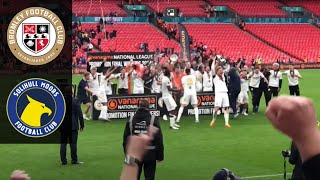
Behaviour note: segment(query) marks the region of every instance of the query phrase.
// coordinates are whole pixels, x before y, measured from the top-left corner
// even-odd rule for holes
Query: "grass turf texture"
[[[279,174],[283,173],[283,159],[281,155],[281,150],[289,148],[290,140],[272,128],[264,116],[264,98],[262,98],[260,112],[254,115],[250,112],[248,117],[240,116],[235,120],[230,121],[232,129],[224,129],[223,116],[219,116],[215,128],[208,127],[212,116],[200,116],[201,124],[194,124],[194,116],[182,117],[181,129],[177,131],[170,130],[167,121],[161,121],[161,125],[163,130],[165,147],[165,161],[158,164],[157,173],[157,179],[164,180],[182,179],[187,180],[207,180],[211,179],[213,173],[224,167],[228,168],[241,177],[261,175]],[[79,135],[78,151],[79,159],[86,163],[79,166],[60,166],[59,155],[59,145],[0,145],[0,179],[8,179],[9,174],[15,169],[22,169],[27,171],[31,176],[33,180],[82,179],[98,180],[102,179],[111,180],[119,179],[124,159],[122,148],[122,135],[125,121],[115,121],[111,123],[106,123],[98,121],[85,121],[86,128],[84,132]],[[319,95],[320,86],[318,80],[320,77],[319,70],[305,70],[301,72],[303,78],[300,85],[301,94],[314,100],[317,110],[320,106]],[[281,94],[288,94],[287,80],[285,76]],[[270,180],[283,179],[282,175],[277,177],[260,178],[258,179]],[[78,74],[73,77],[73,83],[77,83],[82,78]],[[70,150],[68,148],[68,160],[70,161],[69,154]],[[292,168],[290,165],[289,171],[290,173]]]

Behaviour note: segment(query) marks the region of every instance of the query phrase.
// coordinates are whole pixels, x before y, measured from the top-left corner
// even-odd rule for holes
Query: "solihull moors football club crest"
[[[42,79],[29,79],[22,82],[15,87],[10,94],[7,103],[7,115],[10,122],[15,129],[20,133],[26,136],[36,138],[43,137],[49,135],[58,129],[61,124],[63,120],[65,115],[66,109],[65,101],[63,96],[59,89],[54,84],[49,81]]]
[[[55,59],[59,55],[63,48],[65,41],[65,30],[63,24],[57,15],[51,11],[47,9],[40,7],[32,7],[23,10],[18,13],[11,21],[8,28],[7,34],[7,38],[8,44],[10,49],[17,59],[27,64],[34,65],[42,65],[47,63]]]

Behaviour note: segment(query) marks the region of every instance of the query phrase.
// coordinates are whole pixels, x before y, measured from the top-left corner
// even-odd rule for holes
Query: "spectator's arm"
[[[94,94],[94,93],[87,85],[84,89],[88,92],[92,94]]]

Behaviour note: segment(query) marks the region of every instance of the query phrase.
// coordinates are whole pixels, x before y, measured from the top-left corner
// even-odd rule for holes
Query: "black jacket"
[[[159,129],[158,133],[155,135],[154,139],[150,145],[150,149],[146,155],[145,155],[143,160],[146,161],[156,161],[154,160],[162,161],[164,158],[164,149],[162,132],[160,127],[160,123],[158,118],[155,118],[154,123],[153,125]],[[146,133],[147,129],[150,125],[151,117],[150,111],[145,109],[141,108],[139,108],[133,117],[132,122],[132,133],[133,135],[137,135],[142,133]],[[126,149],[127,141],[128,138],[131,134],[129,120],[126,124],[124,131],[123,138],[123,145],[124,153],[126,153]]]
[[[295,165],[292,175],[292,180],[305,180],[305,179],[302,172],[302,162],[299,151],[298,150],[294,143],[292,143],[291,146],[291,153],[289,157],[289,161],[291,165],[292,164]]]
[[[320,178],[320,173],[319,169],[320,165],[320,154],[316,156],[315,156],[307,161],[303,163],[303,172],[306,180],[319,180]]]
[[[145,94],[150,94],[151,92],[151,90],[153,79],[155,76],[156,75],[151,75],[151,73],[146,73],[148,74],[144,74],[142,78],[143,79],[145,88],[144,89]]]
[[[232,92],[240,92],[241,88],[241,82],[240,77],[237,73],[237,72],[235,68],[231,68],[228,74],[229,78],[228,89],[229,93]]]
[[[259,88],[263,90],[266,89],[268,89],[268,83],[263,80],[265,79],[261,78],[260,81]],[[263,72],[262,72],[266,79],[268,80],[270,75],[270,72],[269,71],[265,71]]]
[[[72,108],[72,112],[67,112],[64,120],[59,129],[62,131],[66,132],[77,131],[79,130],[79,126],[82,128],[84,128],[84,122],[82,113],[81,108],[79,103],[76,99],[72,97],[72,99],[70,98],[71,99],[66,101],[67,105],[68,108]]]

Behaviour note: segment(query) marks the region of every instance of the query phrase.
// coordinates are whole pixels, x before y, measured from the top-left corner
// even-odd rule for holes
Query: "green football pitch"
[[[289,139],[272,128],[264,116],[264,101],[262,98],[260,112],[256,114],[250,113],[248,117],[240,116],[235,120],[231,120],[232,129],[225,129],[223,123],[223,116],[218,117],[217,125],[213,128],[209,127],[211,116],[200,116],[201,124],[194,124],[194,116],[183,117],[181,124],[181,129],[177,131],[170,130],[168,122],[160,120],[164,136],[165,154],[165,160],[158,164],[157,173],[157,179],[164,180],[208,180],[212,178],[212,174],[222,168],[228,168],[240,177],[251,177],[251,179],[277,180],[284,179],[281,175],[283,172],[283,159],[281,155],[281,150],[287,149],[290,143]],[[84,164],[77,166],[68,165],[61,167],[59,159],[59,145],[26,145],[22,144],[12,145],[0,145],[0,180],[8,179],[10,173],[15,169],[21,169],[27,171],[34,180],[67,180],[71,179],[84,180],[114,180],[118,179],[122,168],[124,157],[122,147],[122,136],[125,120],[116,120],[111,123],[106,123],[98,121],[85,121],[85,131],[79,134],[78,152],[79,160],[84,161]],[[319,85],[320,74],[320,70],[303,70],[301,73],[303,77],[300,84],[301,94],[314,100],[315,107],[320,110],[320,83]],[[281,95],[288,94],[288,88],[286,76],[285,78]],[[73,82],[77,84],[82,77],[76,74],[73,78]],[[289,165],[289,173],[293,167]],[[251,176],[267,176],[265,177],[253,177]],[[277,175],[272,177],[269,175]]]

